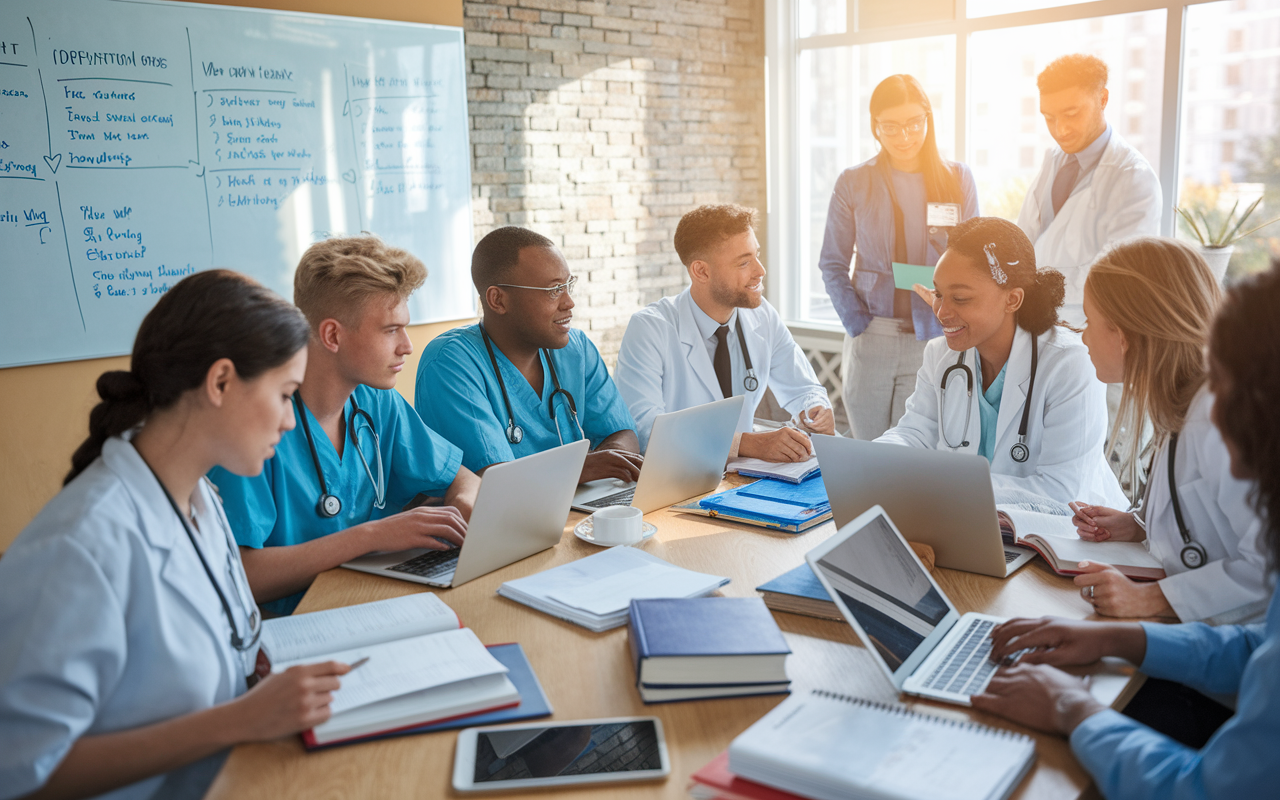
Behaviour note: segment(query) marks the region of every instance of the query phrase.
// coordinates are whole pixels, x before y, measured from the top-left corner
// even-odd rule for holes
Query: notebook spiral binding
[[[965,722],[919,713],[905,707],[891,705],[826,690],[814,689],[809,693],[813,696],[836,700],[877,710],[890,714],[924,720],[933,723],[976,732],[1003,739],[1031,741],[1029,736],[1012,731],[1004,730],[972,722]]]

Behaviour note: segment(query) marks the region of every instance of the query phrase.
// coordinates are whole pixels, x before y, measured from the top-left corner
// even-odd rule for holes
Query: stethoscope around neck
[[[952,450],[969,447],[968,433],[970,428],[975,380],[974,372],[966,363],[967,351],[961,353],[955,364],[949,367],[944,371],[941,382],[941,396],[939,414],[939,424],[944,444]],[[966,384],[967,402],[960,444],[954,444],[947,435],[945,414],[948,383],[954,371],[962,373]],[[1018,440],[1010,449],[1010,456],[1016,463],[1025,463],[1029,458],[1030,453],[1026,441],[1031,405],[1038,365],[1038,337],[1032,337],[1030,377],[1018,432]]]
[[[1203,547],[1194,541],[1184,520],[1181,509],[1178,494],[1174,468],[1178,435],[1175,431],[1170,436],[1167,461],[1167,468],[1170,497],[1175,519],[1183,544],[1180,554],[1181,562],[1189,569],[1197,569],[1203,566],[1207,561],[1207,554]]]
[[[557,396],[562,396],[569,412],[569,416],[577,430],[580,438],[585,439],[585,434],[580,424],[573,395],[567,390],[563,389],[558,379],[558,375],[550,350],[544,349],[539,351],[544,355],[553,387],[553,391],[548,399],[547,408],[550,418],[554,422],[561,445],[565,444],[559,421],[555,413],[555,401]],[[515,445],[520,444],[524,437],[523,428],[515,422],[513,408],[489,337],[482,323],[479,328],[496,378],[501,392],[508,420],[505,432],[508,443]]]
[[[374,508],[384,509],[386,500],[386,485],[379,438],[370,415],[359,407],[353,393],[350,398],[352,408],[347,425],[351,442],[375,493]],[[299,392],[295,391],[293,401],[306,438],[321,491],[316,508],[318,515],[326,519],[336,517],[342,510],[342,500],[329,492],[307,417],[305,404]],[[376,479],[360,447],[358,425],[361,421],[368,428],[373,440],[377,475]]]
[[[736,329],[745,368],[745,375],[743,381],[744,388],[747,393],[753,392],[757,390],[759,383],[754,369],[744,333],[740,313],[736,319]]]

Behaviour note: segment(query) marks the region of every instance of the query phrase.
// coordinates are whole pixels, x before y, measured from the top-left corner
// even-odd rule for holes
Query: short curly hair
[[[1086,54],[1068,54],[1060,57],[1049,64],[1037,77],[1037,86],[1040,93],[1049,94],[1071,88],[1079,87],[1092,92],[1100,92],[1106,88],[1108,77],[1108,68],[1105,62],[1095,56]]]
[[[728,238],[742,233],[754,227],[757,219],[757,210],[734,204],[717,205],[705,205],[685,214],[677,225],[673,244],[683,264],[688,267],[696,260],[704,259],[708,250]]]

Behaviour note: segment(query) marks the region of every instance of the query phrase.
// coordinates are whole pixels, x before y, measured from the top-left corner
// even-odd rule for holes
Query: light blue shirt
[[[1007,361],[997,376],[986,390],[979,394],[979,409],[981,436],[979,447],[979,454],[986,458],[989,462],[993,461],[995,445],[997,437],[996,428],[1008,364]],[[981,369],[979,364],[979,374]]]
[[[1236,713],[1198,750],[1184,746],[1112,710],[1101,711],[1082,722],[1069,738],[1073,751],[1107,798],[1178,800],[1196,798],[1248,798],[1275,797],[1280,789],[1280,638],[1280,595],[1273,594],[1265,624],[1213,627],[1203,623],[1168,625],[1143,623],[1147,638],[1146,654],[1140,670],[1150,676],[1179,682],[1205,693],[1237,694]]]
[[[1082,182],[1084,178],[1096,168],[1112,136],[1112,129],[1108,122],[1104,131],[1091,143],[1086,148],[1075,155],[1079,165],[1079,171],[1072,189],[1068,194],[1068,198]],[[1041,231],[1046,230],[1055,216],[1052,200],[1053,180],[1048,180],[1046,192],[1041,207]]]
[[[572,396],[579,417],[576,425],[562,394],[554,401],[555,419],[550,416],[549,408],[555,388],[545,351],[540,354],[544,375],[542,394],[537,394],[524,376],[496,345],[492,348],[510,400],[515,423],[523,429],[523,441],[513,445],[507,439],[508,412],[478,324],[451,330],[433,339],[424,350],[417,372],[415,406],[424,422],[463,450],[463,464],[474,471],[586,438],[593,449],[617,431],[636,429],[634,422],[594,344],[580,330],[571,330],[569,344],[550,353],[562,388]]]
[[[341,512],[333,518],[322,518],[316,509],[322,491],[301,421],[284,436],[259,476],[245,478],[215,467],[208,476],[218,488],[236,540],[241,546],[256,548],[301,544],[366,522],[396,514],[419,493],[441,497],[453,482],[463,458],[460,450],[426,426],[399,392],[359,386],[352,395],[358,406],[372,417],[381,453],[386,492],[384,508],[375,508],[375,489],[353,444],[351,424],[346,425],[346,440],[341,458],[309,408],[305,410],[328,491],[342,502]],[[361,449],[375,478],[378,474],[377,461],[367,427],[360,426]],[[291,613],[303,593],[262,605],[275,613]],[[344,415],[349,421],[352,408],[350,399],[344,408]]]

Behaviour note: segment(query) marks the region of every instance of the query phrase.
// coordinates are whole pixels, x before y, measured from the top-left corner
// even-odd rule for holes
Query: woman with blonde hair
[[[1206,384],[1205,343],[1222,294],[1204,260],[1189,246],[1171,239],[1146,237],[1126,240],[1107,251],[1091,268],[1083,293],[1087,327],[1082,337],[1101,382],[1124,384],[1112,438],[1123,427],[1135,432],[1150,424],[1154,452],[1137,510],[1127,511],[1075,503],[1075,522],[1081,538],[1093,541],[1145,541],[1168,575],[1154,583],[1136,583],[1108,565],[1086,562],[1085,572],[1074,580],[1099,614],[1120,617],[1176,617],[1181,620],[1242,621],[1262,613],[1271,592],[1266,583],[1266,560],[1257,543],[1258,522],[1247,501],[1248,483],[1231,476],[1229,455],[1209,415],[1214,400]],[[1128,445],[1124,465],[1135,472],[1140,457],[1136,443]]]

